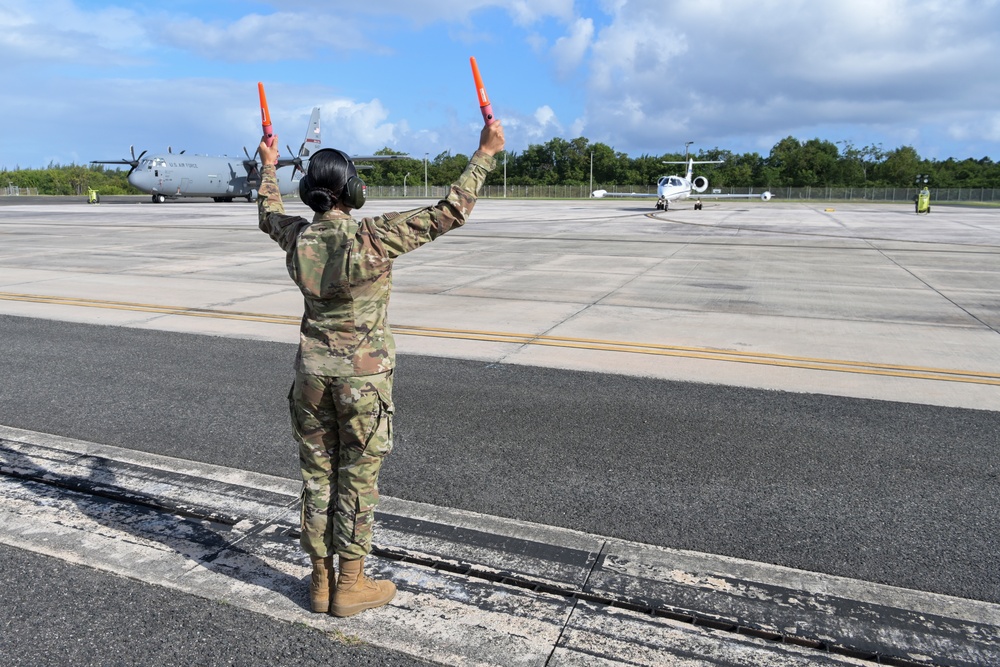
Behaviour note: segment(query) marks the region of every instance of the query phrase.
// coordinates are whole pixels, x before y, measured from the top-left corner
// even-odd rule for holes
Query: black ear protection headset
[[[366,184],[358,177],[356,168],[348,155],[342,151],[330,148],[325,150],[334,151],[342,156],[354,173],[349,176],[346,183],[339,193],[334,194],[337,202],[344,204],[353,209],[360,209],[366,201]],[[312,180],[307,174],[301,178],[299,186],[300,198],[305,198],[305,193],[314,188]]]
[[[345,160],[349,163],[353,172],[338,197],[339,201],[353,209],[358,209],[362,207],[366,200],[366,185],[357,174],[357,170],[350,158],[343,151],[335,150],[343,156]]]

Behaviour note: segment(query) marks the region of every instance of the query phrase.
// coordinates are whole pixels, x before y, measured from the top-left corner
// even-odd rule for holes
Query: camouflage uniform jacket
[[[309,374],[336,377],[361,376],[389,371],[395,364],[395,344],[387,318],[393,259],[424,244],[466,222],[488,173],[495,167],[495,159],[477,151],[464,172],[452,186],[449,195],[435,205],[402,213],[390,213],[357,221],[349,215],[335,209],[322,214],[315,214],[312,221],[285,214],[274,165],[264,165],[258,197],[259,227],[285,250],[287,270],[305,298],[296,369]]]

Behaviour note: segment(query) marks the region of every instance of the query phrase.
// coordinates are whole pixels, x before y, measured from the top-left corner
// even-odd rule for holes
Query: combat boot
[[[346,559],[342,557],[339,560],[339,577],[333,591],[329,614],[340,617],[351,616],[365,610],[381,606],[387,603],[395,596],[396,586],[388,580],[374,580],[366,578],[363,571],[364,557],[356,559]]]
[[[331,581],[335,576],[335,572],[333,568],[333,558],[331,556],[323,558],[311,557],[313,567],[309,589],[312,612],[321,613],[327,613],[330,607]]]

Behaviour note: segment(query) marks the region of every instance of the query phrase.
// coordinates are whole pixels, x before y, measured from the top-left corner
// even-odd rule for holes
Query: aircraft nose
[[[135,170],[127,177],[129,184],[138,189],[144,191],[148,191],[145,181],[146,181],[146,175],[143,171]]]

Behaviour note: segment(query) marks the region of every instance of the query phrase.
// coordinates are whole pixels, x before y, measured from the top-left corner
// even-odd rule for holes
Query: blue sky
[[[567,0],[289,1],[181,0],[154,2],[79,0],[0,0],[0,59],[3,85],[0,112],[6,132],[0,142],[0,168],[26,168],[124,157],[129,149],[237,155],[255,146],[260,133],[255,82],[265,82],[275,127],[283,143],[299,148],[311,107],[322,108],[324,144],[360,154],[387,147],[421,157],[446,151],[472,153],[481,123],[467,58],[476,56],[497,116],[504,121],[510,151],[552,139],[584,137],[632,155],[680,152],[689,140],[693,150],[719,148],[767,155],[776,142],[788,135],[894,148],[907,144],[929,159],[1000,157],[1000,0],[590,0]]]

